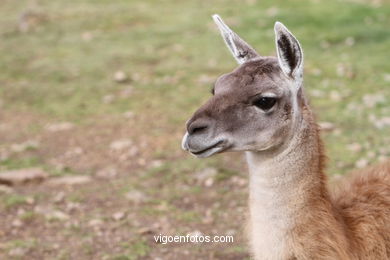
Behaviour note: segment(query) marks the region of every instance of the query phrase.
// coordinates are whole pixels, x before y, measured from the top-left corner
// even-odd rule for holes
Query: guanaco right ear
[[[292,78],[297,81],[302,81],[303,73],[303,53],[300,45],[298,41],[288,29],[280,22],[276,22],[274,27],[275,33],[275,37],[277,53],[279,64],[283,72],[288,76]]]
[[[248,44],[243,40],[227,26],[220,17],[220,16],[216,14],[212,16],[214,21],[217,25],[226,44],[228,48],[231,52],[233,56],[239,64],[241,64],[260,55]]]

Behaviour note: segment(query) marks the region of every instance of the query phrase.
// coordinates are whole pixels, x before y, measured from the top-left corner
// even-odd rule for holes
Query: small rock
[[[210,178],[206,179],[204,183],[204,184],[206,187],[210,187],[213,186],[214,182],[214,180],[211,176]]]
[[[135,146],[131,147],[130,147],[122,153],[117,157],[119,161],[126,161],[130,159],[131,158],[135,157],[139,152],[139,148]]]
[[[64,201],[65,197],[65,193],[62,191],[58,192],[54,197],[53,200],[55,203],[59,203]]]
[[[123,115],[126,119],[130,119],[134,118],[134,114],[135,115],[133,111],[128,111],[123,114]]]
[[[367,94],[363,96],[363,102],[366,107],[371,108],[375,107],[378,104],[382,104],[386,103],[386,99],[384,95],[379,93],[377,94]]]
[[[26,212],[26,210],[22,208],[19,208],[17,211],[17,215],[20,216],[25,214]]]
[[[139,229],[138,228],[137,233],[142,235],[147,234],[152,234],[156,232],[152,229],[154,228],[148,227],[144,227]]]
[[[48,185],[55,186],[60,186],[64,185],[68,186],[85,184],[91,182],[92,180],[92,178],[88,176],[81,175],[79,176],[66,176],[53,178],[49,180],[46,182]]]
[[[331,131],[335,129],[335,127],[333,123],[327,122],[319,122],[318,126],[319,125],[321,129],[321,130],[326,131]]]
[[[341,96],[340,92],[333,90],[330,92],[330,99],[337,102],[337,101],[341,101],[342,99],[342,94]]]
[[[355,163],[355,166],[358,168],[363,168],[367,166],[369,162],[367,162],[369,161],[365,159],[361,159],[359,160]]]
[[[81,155],[84,152],[82,148],[80,147],[75,147],[71,148],[65,152],[64,156],[67,158],[69,158]]]
[[[45,216],[46,218],[50,220],[61,220],[59,221],[68,220],[70,216],[65,213],[61,211],[57,210],[52,210],[54,211],[48,212]]]
[[[13,185],[17,185],[26,183],[31,182],[40,182],[47,178],[48,178],[49,175],[41,169],[37,168],[28,168],[30,169],[11,170],[13,171],[1,172],[0,175],[0,184]]]
[[[130,148],[133,144],[133,141],[129,139],[121,139],[123,140],[119,140],[113,141],[110,145],[110,149],[114,151],[118,151]]]
[[[23,224],[24,223],[20,220],[18,219],[14,219],[16,220],[13,220],[11,224],[12,226],[17,228],[22,226]]]
[[[35,199],[32,197],[27,197],[25,201],[26,201],[27,204],[31,205],[35,203]]]
[[[346,146],[349,151],[354,152],[360,152],[362,150],[362,146],[358,143],[351,143],[353,144],[349,144]]]
[[[194,176],[197,181],[201,183],[202,183],[208,179],[210,178],[214,178],[217,174],[217,170],[214,168],[206,168],[200,171],[195,173]]]
[[[116,177],[117,175],[118,174],[116,169],[112,167],[108,167],[100,170],[96,172],[95,176],[98,178],[103,179],[112,179]]]
[[[247,180],[243,178],[237,176],[233,176],[231,179],[231,182],[236,185],[240,187],[243,187],[247,185]]]
[[[21,257],[25,255],[28,251],[28,249],[26,248],[20,247],[18,247],[11,249],[8,254],[10,255],[8,256],[17,257]]]
[[[126,198],[127,199],[136,204],[138,204],[147,201],[147,196],[142,192],[141,191],[133,190],[134,191],[127,192],[125,196]]]
[[[45,129],[51,132],[65,131],[68,130],[72,129],[75,126],[72,123],[68,122],[61,122],[59,123],[55,123],[46,125]]]
[[[104,222],[100,219],[92,219],[88,222],[88,226],[92,227],[96,227],[101,226]]]
[[[150,162],[150,167],[153,168],[158,168],[162,166],[163,165],[163,161],[161,160],[152,160],[154,161]]]
[[[115,98],[115,96],[113,95],[105,95],[104,97],[103,95],[102,102],[105,104],[109,104],[113,102]]]
[[[0,193],[9,194],[13,192],[13,189],[5,185],[0,185]]]
[[[117,212],[113,214],[112,217],[114,220],[118,221],[124,219],[125,215],[125,213],[123,212]]]
[[[146,165],[146,161],[145,158],[139,158],[137,161],[137,163],[141,166],[145,166]]]
[[[71,212],[81,209],[81,204],[76,202],[68,202],[66,205],[66,210],[67,212]]]
[[[383,78],[385,82],[390,82],[390,74],[387,73],[383,75]]]
[[[128,80],[128,76],[124,73],[126,72],[120,71],[116,71],[118,72],[115,72],[114,76],[114,80],[119,83],[122,83],[127,81]]]
[[[88,32],[83,32],[81,36],[82,39],[87,42],[92,40],[94,36],[93,35],[92,33],[87,31]]]
[[[376,118],[378,119],[374,121],[375,128],[376,126],[378,129],[382,129],[386,127],[389,127],[390,125],[390,117],[384,117],[382,118]]]

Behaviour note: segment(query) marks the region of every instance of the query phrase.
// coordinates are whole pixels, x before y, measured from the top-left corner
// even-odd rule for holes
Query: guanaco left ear
[[[227,26],[220,17],[220,16],[216,14],[212,16],[214,21],[217,25],[226,44],[233,56],[239,64],[241,64],[260,55],[248,44],[243,40]]]
[[[300,45],[298,41],[288,29],[280,22],[276,22],[274,27],[275,33],[275,37],[277,53],[279,64],[283,72],[288,76],[292,78],[297,81],[302,81],[303,73],[303,53]]]

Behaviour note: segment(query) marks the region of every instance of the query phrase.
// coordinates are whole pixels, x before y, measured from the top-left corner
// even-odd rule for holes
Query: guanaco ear
[[[277,53],[279,64],[283,72],[288,76],[293,78],[298,81],[301,81],[303,76],[303,53],[300,45],[298,41],[288,29],[280,22],[276,22],[274,27],[275,33],[275,37]]]
[[[233,56],[239,64],[241,64],[249,60],[259,56],[253,48],[243,40],[226,25],[220,17],[220,16],[216,14],[212,16],[214,21],[217,25],[226,44]]]

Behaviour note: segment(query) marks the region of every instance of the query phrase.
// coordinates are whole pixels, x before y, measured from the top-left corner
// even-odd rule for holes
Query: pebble
[[[86,184],[92,181],[92,178],[88,176],[82,175],[78,175],[80,176],[65,176],[53,178],[47,181],[46,183],[51,186],[69,186]]]
[[[128,79],[128,77],[125,72],[120,70],[121,71],[116,71],[114,75],[114,80],[119,83],[122,83],[127,81]]]
[[[118,151],[130,148],[133,145],[133,141],[129,139],[120,139],[122,140],[117,140],[112,142],[110,145],[110,149],[114,151]]]
[[[126,199],[127,199],[136,204],[142,203],[146,201],[147,201],[147,197],[143,192],[136,190],[132,190],[134,191],[127,192],[125,195]]]
[[[123,212],[117,212],[113,214],[112,217],[114,220],[118,221],[124,219],[125,215],[125,213]]]
[[[61,122],[59,123],[54,123],[46,125],[45,129],[51,132],[65,131],[68,130],[72,129],[74,126],[75,125],[69,122]]]
[[[321,130],[326,131],[331,131],[335,129],[335,127],[333,123],[327,122],[319,122],[318,126],[319,125],[321,129]]]
[[[364,159],[359,159],[355,164],[356,167],[359,168],[363,168],[367,166],[369,162],[367,161],[369,160],[367,160],[363,158]]]
[[[23,224],[23,222],[22,221],[18,219],[14,219],[11,224],[12,226],[17,228],[22,226]]]
[[[26,183],[31,182],[40,182],[47,178],[49,176],[46,172],[39,168],[29,168],[25,169],[13,170],[4,172],[0,172],[0,184],[13,185],[17,185]]]
[[[96,172],[95,175],[97,178],[104,179],[112,179],[116,177],[117,175],[118,174],[116,169],[112,167],[109,167],[102,169]]]

